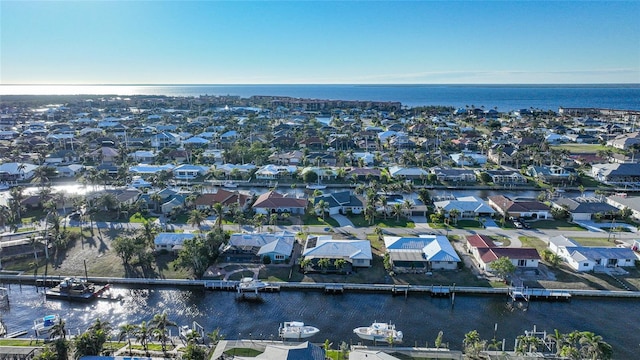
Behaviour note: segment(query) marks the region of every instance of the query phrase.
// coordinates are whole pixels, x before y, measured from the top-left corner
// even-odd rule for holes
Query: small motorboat
[[[38,337],[43,336],[49,336],[52,329],[60,320],[60,317],[56,314],[52,315],[47,315],[42,318],[34,320],[34,325],[33,329]]]
[[[280,325],[279,332],[279,336],[284,339],[302,339],[310,337],[317,334],[320,330],[317,328],[312,326],[306,325],[302,322],[294,321],[289,322],[285,322]]]
[[[374,322],[371,326],[365,327],[359,327],[353,330],[356,335],[362,339],[366,340],[381,341],[389,341],[390,338],[395,343],[402,342],[403,336],[402,331],[396,330],[395,325],[390,323],[386,323]]]

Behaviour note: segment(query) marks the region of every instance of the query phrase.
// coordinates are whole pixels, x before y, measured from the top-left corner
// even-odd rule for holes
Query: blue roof
[[[186,233],[159,233],[154,240],[154,244],[159,245],[173,245],[182,244],[186,239],[192,239],[196,236],[194,234]]]

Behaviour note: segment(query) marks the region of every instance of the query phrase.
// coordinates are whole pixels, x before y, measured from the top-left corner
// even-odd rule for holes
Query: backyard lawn
[[[550,229],[572,231],[586,231],[585,229],[576,224],[573,224],[565,221],[559,220],[540,220],[536,221],[528,222],[532,229]]]
[[[561,144],[563,145],[552,146],[549,148],[556,150],[568,150],[571,154],[580,153],[589,153],[594,154],[601,150],[605,150],[608,148],[599,144]]]
[[[522,243],[522,247],[533,248],[534,248],[540,253],[545,249],[547,248],[547,243],[546,243],[542,240],[536,237],[522,236],[520,236],[519,239]]]
[[[596,238],[586,237],[573,237],[570,239],[574,240],[583,246],[604,247],[610,247],[615,245],[613,241],[613,238],[609,240],[608,241],[608,237],[600,237]]]

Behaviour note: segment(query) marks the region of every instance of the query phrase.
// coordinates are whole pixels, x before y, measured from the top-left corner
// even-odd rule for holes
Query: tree
[[[335,268],[339,271],[340,271],[347,265],[347,261],[343,259],[339,258],[341,259],[338,259],[334,260],[333,264]]]
[[[453,209],[449,211],[449,217],[453,219],[454,226],[456,223],[457,225],[457,219],[460,214],[460,211],[456,209]]]
[[[306,268],[311,265],[312,262],[311,259],[307,258],[303,258],[300,262],[300,267],[302,271],[306,271]]]
[[[178,257],[175,262],[175,266],[182,267],[186,269],[190,269],[197,278],[200,278],[205,272],[209,264],[209,250],[203,240],[199,235],[191,239],[187,239],[183,242],[183,246],[178,255]]]
[[[216,345],[219,341],[224,339],[224,337],[221,333],[221,329],[219,328],[217,328],[206,334],[207,337],[211,343],[211,344]]]
[[[202,347],[198,345],[193,342],[189,342],[185,348],[181,356],[183,360],[205,360],[206,358],[206,351]]]
[[[113,249],[118,256],[122,259],[124,266],[128,265],[133,256],[142,250],[138,242],[133,237],[125,236],[118,236],[113,240],[112,245]]]
[[[224,208],[222,204],[223,203],[218,202],[214,204],[212,208],[213,212],[216,216],[216,226],[219,228],[223,227],[222,226],[222,221],[224,214]]]
[[[435,340],[434,344],[437,349],[438,349],[442,346],[443,332],[444,331],[439,331],[439,332]]]
[[[330,206],[329,203],[328,203],[323,200],[319,200],[315,205],[314,210],[315,208],[316,213],[319,213],[322,217],[323,221],[325,218],[325,214],[328,210],[329,211]]]
[[[473,330],[467,333],[466,332],[463,342],[464,349],[465,353],[473,357],[478,356],[480,352],[484,347],[484,341],[482,341],[477,330]]]
[[[396,218],[396,222],[399,222],[401,216],[403,211],[403,207],[402,204],[394,204],[392,207],[391,212],[392,216],[395,216]]]
[[[74,349],[74,358],[79,359],[84,356],[97,356],[101,354],[104,345],[108,338],[111,327],[109,323],[102,321],[98,318],[86,331],[73,339]]]
[[[61,318],[58,318],[58,321],[54,324],[49,332],[49,337],[52,339],[66,339],[66,325],[65,321]]]
[[[581,333],[581,335],[578,341],[581,346],[579,350],[580,354],[591,360],[598,360],[611,359],[613,351],[611,345],[603,341],[602,336],[597,335],[591,332],[586,331]]]
[[[202,223],[205,221],[205,217],[203,213],[199,210],[193,210],[189,213],[189,217],[187,221],[188,224],[197,227],[200,231]]]
[[[158,340],[160,340],[163,352],[166,351],[166,344],[168,339],[169,327],[177,327],[176,323],[168,319],[166,312],[164,312],[159,314],[155,314],[153,318],[149,323],[150,328],[153,330],[153,333]]]
[[[155,236],[156,236],[158,231],[157,227],[151,222],[146,220],[141,224],[143,225],[141,229],[143,239],[144,239],[146,245],[152,248],[153,249]]]
[[[132,351],[131,344],[131,337],[135,337],[137,336],[138,326],[134,324],[125,324],[120,326],[119,330],[120,330],[118,338],[119,338],[119,342],[126,338],[128,340],[128,344],[129,354],[130,356],[132,354],[131,349]]]
[[[318,266],[324,271],[322,272],[326,271],[331,264],[331,263],[330,259],[326,258],[322,258],[318,260]]]
[[[510,275],[514,273],[517,267],[514,265],[509,257],[501,257],[491,262],[489,266],[494,273],[498,276],[504,280]]]
[[[145,321],[142,321],[136,328],[135,337],[136,339],[140,344],[143,348],[145,352],[148,350],[148,342],[151,336],[151,329],[150,329]]]

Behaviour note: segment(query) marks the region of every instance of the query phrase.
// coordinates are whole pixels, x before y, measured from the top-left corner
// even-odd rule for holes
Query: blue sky
[[[287,2],[269,1],[12,1],[0,0],[0,84],[261,84],[420,83],[424,84],[479,83],[640,83],[640,1],[467,1],[291,1]]]

